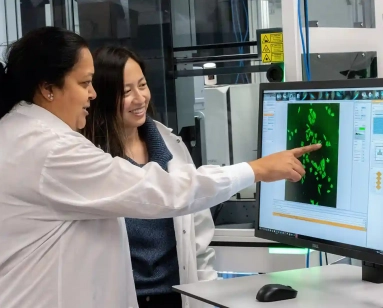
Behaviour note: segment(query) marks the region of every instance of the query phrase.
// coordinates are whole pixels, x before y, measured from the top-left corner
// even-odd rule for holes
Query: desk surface
[[[383,284],[375,284],[367,282],[361,280],[362,271],[360,267],[348,265],[332,265],[326,266],[286,271],[231,279],[202,282],[174,287],[175,291],[222,308],[258,308],[263,307],[304,308],[343,307],[362,308],[383,307]],[[298,294],[297,298],[290,300],[276,302],[262,303],[256,301],[256,295],[259,290],[264,284],[276,283],[288,285],[297,290]]]

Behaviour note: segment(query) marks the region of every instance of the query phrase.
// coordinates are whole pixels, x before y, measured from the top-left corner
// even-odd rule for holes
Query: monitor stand
[[[383,265],[378,264],[374,263],[371,263],[363,261],[362,264],[362,280],[374,283],[379,283],[377,284],[383,283]]]

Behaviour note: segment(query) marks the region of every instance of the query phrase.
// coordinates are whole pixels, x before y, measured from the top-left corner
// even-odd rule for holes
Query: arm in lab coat
[[[156,163],[149,163],[143,168],[137,167],[122,158],[117,157],[113,158],[95,146],[80,134],[68,134],[55,139],[48,136],[45,144],[53,144],[47,156],[40,178],[39,192],[47,207],[53,210],[54,218],[71,220],[109,218],[116,217],[125,217],[147,219],[155,219],[185,215],[204,210],[229,199],[232,195],[254,183],[254,174],[251,167],[246,163],[226,167],[214,166],[204,166],[197,169],[193,164],[187,164],[181,169],[169,173],[165,171]]]

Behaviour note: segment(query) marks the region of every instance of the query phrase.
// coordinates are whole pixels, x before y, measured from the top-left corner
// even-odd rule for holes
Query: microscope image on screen
[[[285,188],[285,200],[290,201],[320,206],[324,206],[336,208],[337,190],[338,156],[339,132],[339,117],[340,107],[339,103],[312,104],[308,103],[295,103],[288,104],[287,133],[287,150],[306,145],[318,143],[322,143],[322,148],[318,151],[304,155],[300,159],[306,171],[306,175],[302,178],[300,182],[294,183],[286,181]]]

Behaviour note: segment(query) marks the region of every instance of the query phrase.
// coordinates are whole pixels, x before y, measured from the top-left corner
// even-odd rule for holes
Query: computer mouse
[[[289,286],[287,286],[279,284],[267,284],[262,287],[258,292],[256,298],[259,302],[270,302],[291,299],[296,298],[298,292]]]

